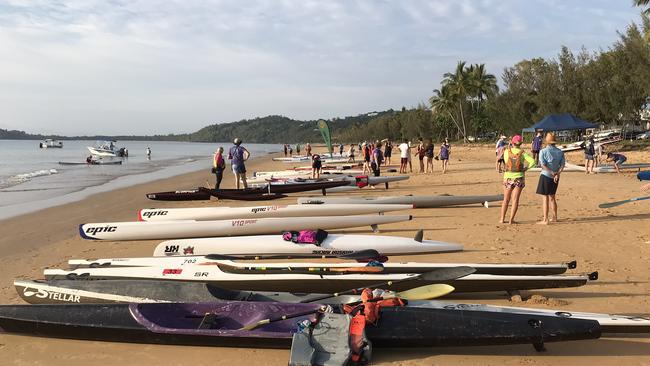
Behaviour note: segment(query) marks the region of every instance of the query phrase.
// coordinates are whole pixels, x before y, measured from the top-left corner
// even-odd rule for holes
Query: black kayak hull
[[[102,305],[10,305],[0,306],[0,328],[7,333],[50,337],[127,342],[211,346],[226,346],[268,348],[288,348],[297,323],[304,319],[316,319],[313,314],[264,325],[251,331],[237,330],[242,325],[279,314],[294,314],[319,307],[314,304],[302,304],[238,302],[229,302],[221,304],[124,304]],[[548,342],[590,339],[600,338],[601,331],[598,321],[532,315],[405,307],[382,308],[377,326],[370,325],[366,327],[366,333],[374,347],[407,347],[474,346],[516,344],[533,344],[539,347]],[[202,327],[202,316],[207,313],[215,314],[218,322],[211,328]]]
[[[146,194],[147,198],[152,200],[169,201],[181,201],[204,200],[210,200],[211,196],[209,193],[204,192],[199,189],[194,190],[176,191],[163,192],[151,193]]]

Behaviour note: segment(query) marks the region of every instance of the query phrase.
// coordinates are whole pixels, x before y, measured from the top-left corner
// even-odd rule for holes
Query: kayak
[[[296,205],[271,205],[247,207],[208,207],[186,208],[161,208],[143,209],[138,211],[138,221],[200,220],[242,219],[273,217],[295,217],[318,216],[359,215],[411,209],[413,205],[396,205],[390,204],[378,205],[340,204],[338,205],[322,205],[318,206]]]
[[[89,163],[87,162],[65,162],[59,161],[58,164],[63,165],[121,165],[123,161],[98,161],[94,160]]]
[[[229,301],[217,303],[82,304],[74,305],[0,305],[0,327],[5,333],[62,338],[125,342],[205,346],[222,346],[268,348],[289,348],[300,323],[316,324],[321,318],[327,325],[332,314],[317,314],[324,307],[320,304],[274,303]],[[545,342],[600,338],[601,330],[598,321],[536,315],[408,307],[381,307],[377,325],[367,325],[364,332],[374,347],[407,347],[462,346],[517,344],[532,344],[541,351]],[[334,339],[340,338],[349,345],[348,333],[335,329]],[[251,329],[242,326],[256,323],[263,319],[279,319]],[[308,330],[305,334],[316,336],[322,332]]]
[[[637,178],[640,180],[650,180],[650,171],[642,171],[644,172],[640,172],[637,174]]]
[[[650,167],[650,163],[642,163],[638,164],[622,164],[618,169],[625,170],[635,170],[642,169]],[[566,163],[563,172],[586,172],[585,166]],[[602,165],[597,167],[592,170],[597,173],[614,173],[617,171],[613,165]],[[541,168],[532,168],[528,171],[541,171]]]
[[[409,215],[360,215],[358,216],[341,216],[270,218],[203,221],[186,220],[143,222],[125,222],[91,223],[78,225],[80,236],[85,239],[96,240],[139,240],[207,237],[267,234],[298,230],[334,229],[367,226],[375,227],[375,225],[408,221],[413,218]]]
[[[472,204],[484,204],[487,202],[503,201],[503,195],[462,196],[443,195],[439,196],[414,196],[408,195],[406,196],[375,196],[353,197],[301,197],[297,199],[297,204],[411,204],[416,208],[431,208]]]
[[[203,192],[199,189],[195,189],[191,190],[185,190],[165,192],[150,193],[146,194],[147,198],[152,200],[173,201],[203,200],[208,200],[212,197],[209,193]]]
[[[174,268],[189,265],[224,265],[235,268],[247,269],[249,268],[267,272],[275,270],[296,271],[307,269],[321,268],[346,269],[352,272],[356,269],[363,270],[367,268],[379,269],[383,274],[396,273],[424,273],[441,268],[466,267],[476,268],[475,274],[515,275],[552,275],[565,273],[569,268],[576,269],[576,262],[548,264],[494,264],[472,263],[420,263],[416,262],[396,263],[383,263],[383,267],[368,267],[366,263],[350,262],[336,263],[296,262],[275,263],[245,262],[237,262],[230,260],[217,260],[195,255],[196,256],[181,256],[159,257],[128,258],[84,259],[73,259],[68,261],[68,265],[74,269],[80,268],[113,267],[157,267]]]
[[[209,284],[171,281],[111,280],[93,281],[69,280],[36,281],[14,280],[14,286],[17,292],[24,301],[30,304],[111,303],[190,302],[254,301],[261,302],[298,302],[322,298],[324,294],[296,294],[285,292],[261,292],[226,290]],[[578,318],[598,321],[604,333],[650,333],[650,318],[637,316],[604,314],[545,309],[510,307],[432,300],[416,301],[410,300],[407,306],[455,310],[515,313],[567,318]],[[322,303],[340,304],[358,301],[359,295],[343,295],[318,301]]]
[[[464,246],[457,244],[423,239],[420,231],[414,238],[374,235],[329,234],[320,245],[297,243],[285,240],[281,235],[269,235],[235,236],[227,238],[220,238],[216,237],[208,238],[184,239],[163,241],[154,248],[153,256],[205,255],[214,254],[237,256],[242,259],[251,258],[285,257],[298,256],[328,257],[344,255],[363,250],[373,249],[383,256],[433,253],[462,251]]]
[[[215,195],[219,193],[277,193],[282,194],[304,192],[317,190],[325,192],[324,191],[331,188],[339,187],[348,185],[348,183],[341,181],[324,180],[316,182],[314,181],[299,182],[295,181],[288,183],[284,182],[280,183],[270,183],[241,190],[231,189],[223,189],[217,190],[205,188],[200,188],[201,191]]]
[[[85,268],[69,271],[58,269],[44,269],[45,279],[89,279],[93,280],[106,279],[129,279],[183,281],[206,282],[222,288],[233,290],[272,291],[301,292],[305,293],[314,292],[334,293],[354,288],[372,287],[378,283],[393,281],[392,290],[403,291],[413,287],[411,281],[398,282],[418,275],[413,274],[350,274],[346,273],[334,274],[279,273],[267,273],[263,271],[245,270],[219,265],[189,265],[174,267],[129,267]],[[597,279],[597,273],[589,275],[553,276],[510,276],[479,274],[473,274],[453,280],[435,282],[449,285],[455,288],[455,293],[527,290],[536,289],[577,287],[585,285],[591,279]],[[418,280],[418,286],[433,284],[432,281]]]
[[[310,179],[304,179],[296,177],[292,178],[275,178],[270,182],[256,186],[262,188],[270,184],[273,190],[282,190],[285,185],[291,186],[292,185],[302,184],[306,185],[319,183],[326,178],[325,182],[338,182],[338,185],[334,185],[331,187],[338,187],[349,186],[361,188],[370,185],[384,184],[388,190],[388,183],[401,181],[409,179],[409,176],[382,176],[378,177],[363,175],[354,176],[352,175],[335,175],[318,180]],[[308,190],[300,190],[302,191],[318,190],[322,188],[315,188]],[[292,193],[290,192],[285,192],[279,191],[282,193]]]
[[[286,195],[277,193],[268,193],[263,190],[260,192],[255,192],[247,190],[210,190],[209,194],[221,200],[226,199],[231,200],[252,201],[256,201],[273,200],[287,197]]]

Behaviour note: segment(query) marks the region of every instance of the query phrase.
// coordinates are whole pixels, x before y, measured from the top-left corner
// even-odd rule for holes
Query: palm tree
[[[639,7],[646,6],[650,5],[650,0],[633,0],[634,5]],[[650,14],[650,7],[642,11],[646,14]]]
[[[444,73],[444,78],[442,82],[443,88],[447,88],[450,95],[458,105],[459,113],[462,126],[462,132],[465,142],[467,142],[466,133],[466,125],[464,113],[464,104],[467,100],[471,86],[469,76],[465,66],[466,62],[464,61],[459,61],[454,73]]]
[[[456,126],[458,130],[462,135],[465,141],[467,139],[464,131],[461,127],[458,122],[453,113],[456,107],[456,99],[448,86],[443,86],[440,90],[436,89],[433,91],[434,95],[429,99],[429,104],[430,102],[432,112],[437,113],[447,114]]]
[[[492,74],[486,73],[485,64],[477,64],[472,66],[470,73],[470,80],[472,87],[472,95],[478,99],[477,112],[480,108],[480,103],[488,97],[495,95],[498,91],[497,78]]]

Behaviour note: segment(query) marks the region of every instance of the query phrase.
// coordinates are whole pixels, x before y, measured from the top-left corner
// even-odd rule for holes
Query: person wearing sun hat
[[[547,224],[552,221],[557,221],[557,210],[556,193],[559,183],[560,175],[564,168],[565,164],[565,157],[563,151],[556,147],[556,141],[554,133],[548,133],[545,139],[547,146],[540,151],[539,162],[541,169],[540,177],[536,193],[542,195],[543,219],[538,224]],[[549,207],[551,211],[550,220],[549,219]]]
[[[520,135],[516,135],[511,138],[512,146],[504,151],[504,158],[506,167],[503,179],[504,198],[502,202],[499,223],[505,223],[505,218],[508,206],[512,202],[509,224],[513,224],[518,209],[519,199],[522,191],[525,186],[525,171],[536,165],[535,160],[521,149],[523,139]]]

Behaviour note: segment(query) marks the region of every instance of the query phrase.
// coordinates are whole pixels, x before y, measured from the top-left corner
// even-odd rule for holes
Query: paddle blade
[[[366,249],[368,250],[363,250],[357,251],[339,256],[339,258],[346,259],[371,259],[380,257],[380,253],[376,250],[372,249]]]
[[[432,281],[436,281],[440,282],[445,281],[461,278],[476,272],[475,268],[467,266],[460,266],[458,267],[442,268],[431,271],[423,274],[419,276],[419,280]]]
[[[597,207],[602,208],[608,208],[615,207],[631,201],[628,200],[622,200],[624,201],[620,201],[605,203],[601,204]]]
[[[238,330],[245,330],[247,331],[252,330],[262,325],[267,324],[271,322],[271,319],[264,319],[257,322],[248,324]]]
[[[428,300],[444,296],[452,292],[455,288],[452,286],[444,284],[435,284],[418,287],[397,293],[397,297],[408,300]]]

